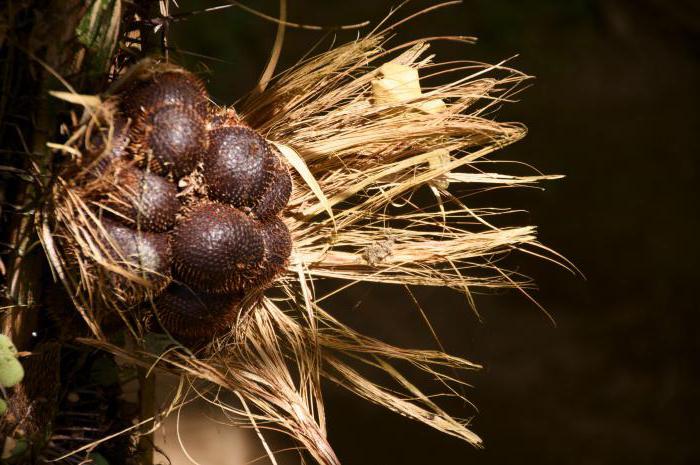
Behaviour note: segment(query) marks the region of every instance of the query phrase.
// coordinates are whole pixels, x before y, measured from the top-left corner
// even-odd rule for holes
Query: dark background
[[[545,183],[546,191],[526,189],[474,199],[478,206],[506,204],[530,210],[516,219],[539,226],[541,240],[575,262],[585,279],[542,261],[520,256],[514,263],[540,284],[535,296],[554,316],[556,327],[518,292],[481,296],[477,300],[481,321],[467,306],[463,298],[442,290],[422,289],[416,292],[448,351],[484,364],[486,369],[468,379],[474,386],[467,394],[479,409],[472,426],[486,443],[482,451],[358,399],[330,385],[327,395],[330,438],[344,464],[678,464],[699,461],[698,440],[697,285],[698,194],[700,47],[700,4],[694,1],[512,0],[467,0],[461,4],[412,21],[401,30],[396,41],[443,34],[477,35],[480,41],[474,46],[436,46],[439,60],[470,59],[493,62],[519,54],[511,64],[537,78],[518,103],[502,109],[497,119],[523,121],[531,131],[525,140],[496,154],[495,158],[526,161],[547,173],[566,173],[565,180]],[[266,63],[276,26],[236,9],[199,16],[173,26],[172,42],[182,49],[219,58],[225,62],[189,57],[189,66],[210,67],[209,88],[220,103],[231,103],[254,85]],[[356,286],[334,302],[333,310],[341,318],[364,331],[403,345],[435,347],[412,304],[401,289]],[[376,0],[326,1],[289,0],[289,20],[328,25],[380,19],[396,3]],[[292,64],[325,34],[288,29],[279,70]],[[276,1],[254,2],[259,9],[276,16]],[[181,11],[199,8],[207,2],[180,1]],[[404,15],[431,3],[415,1],[406,6]],[[456,413],[465,417],[476,413],[469,406],[458,406]],[[357,32],[338,34],[338,41],[351,40]]]

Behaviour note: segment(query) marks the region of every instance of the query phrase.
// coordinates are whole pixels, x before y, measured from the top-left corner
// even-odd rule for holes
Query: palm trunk
[[[44,195],[53,175],[54,155],[47,147],[47,142],[60,140],[60,123],[68,121],[66,108],[49,96],[48,90],[68,90],[66,84],[81,93],[96,93],[107,80],[123,12],[120,0],[26,0],[4,2],[0,10],[0,245],[1,249],[0,262],[0,330],[11,338],[21,353],[26,375],[21,383],[7,390],[8,412],[0,418],[0,452],[8,438],[15,443],[18,437],[28,446],[21,456],[13,458],[14,463],[42,463],[42,451],[49,437],[59,399],[61,346],[48,332],[44,294],[52,282],[51,273],[36,233],[33,214],[45,200]]]

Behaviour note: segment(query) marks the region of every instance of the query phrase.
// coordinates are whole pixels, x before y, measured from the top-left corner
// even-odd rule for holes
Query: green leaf
[[[17,358],[17,350],[12,341],[6,335],[0,334],[0,386],[7,387],[11,387],[21,382],[24,376],[24,370],[21,364]]]
[[[79,42],[85,46],[89,52],[86,65],[89,71],[101,73],[107,71],[111,62],[113,53],[117,42],[122,9],[121,0],[92,0],[87,11],[76,28],[76,34]]]

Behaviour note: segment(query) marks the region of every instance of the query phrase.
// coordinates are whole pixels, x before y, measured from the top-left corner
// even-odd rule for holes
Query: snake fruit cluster
[[[114,180],[111,188],[101,193],[100,204],[104,211],[102,225],[111,238],[111,245],[122,259],[152,273],[157,296],[154,301],[154,312],[160,325],[173,334],[185,338],[210,337],[230,327],[238,315],[242,298],[251,290],[264,288],[286,267],[292,246],[289,232],[279,215],[291,196],[292,184],[288,167],[277,150],[258,133],[235,118],[222,116],[212,111],[205,87],[195,76],[181,69],[169,69],[138,80],[116,96],[116,108],[109,131],[98,131],[89,138],[88,156],[92,156],[93,177],[109,171]],[[195,185],[196,196],[184,190]]]

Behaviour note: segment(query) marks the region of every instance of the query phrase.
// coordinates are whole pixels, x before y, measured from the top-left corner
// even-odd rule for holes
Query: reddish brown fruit
[[[263,269],[256,285],[261,286],[268,284],[276,277],[287,267],[292,248],[292,241],[288,229],[282,220],[278,217],[274,217],[261,224],[261,230],[265,245],[265,259],[263,263]]]
[[[241,298],[239,294],[215,294],[197,293],[188,287],[178,284],[170,284],[155,301],[155,306],[154,310],[157,317],[157,322],[169,332],[174,335],[188,339],[212,338],[217,335],[225,332],[231,328],[239,314]]]
[[[119,214],[120,221],[135,229],[154,232],[163,232],[171,229],[175,222],[180,205],[176,196],[177,190],[174,184],[163,177],[131,167],[127,167],[117,171],[115,175],[115,191],[111,192],[104,204]]]
[[[83,166],[89,166],[94,174],[98,175],[104,172],[113,162],[126,156],[129,142],[129,127],[127,118],[117,113],[113,118],[111,125],[105,122],[100,125],[94,125],[90,127],[90,131],[85,144],[85,161]]]
[[[172,234],[173,270],[177,278],[197,291],[212,292],[227,292],[239,290],[258,276],[265,252],[264,242],[257,223],[239,210],[227,205],[212,203],[207,203],[195,207],[184,220],[177,225]]]
[[[144,111],[150,112],[160,107],[170,105],[190,107],[202,118],[206,118],[208,113],[208,95],[205,87],[201,80],[190,73],[183,70],[157,73],[147,80],[139,81],[126,91],[122,93],[122,107],[126,113],[133,117]]]
[[[275,167],[275,157],[268,142],[252,129],[242,126],[229,126],[210,131],[210,144],[203,161],[203,176],[208,188],[208,192],[211,199],[225,202],[242,209],[255,207],[272,180],[272,174]]]
[[[178,178],[189,174],[194,168],[208,144],[208,137],[205,122],[199,114],[191,107],[179,105],[168,105],[149,110],[145,110],[137,117],[133,127],[133,140],[132,149],[135,153],[135,157],[143,166],[147,166],[156,173],[162,175],[172,174]]]
[[[264,220],[272,217],[278,214],[286,207],[292,192],[292,183],[288,168],[285,162],[280,159],[278,155],[274,155],[274,167],[271,177],[271,181],[262,195],[253,211],[257,217]]]
[[[114,261],[128,265],[133,268],[129,271],[138,273],[143,277],[149,280],[153,288],[161,289],[168,283],[171,263],[171,248],[166,234],[137,231],[107,219],[102,219],[102,224],[112,240],[108,245],[109,252]]]

